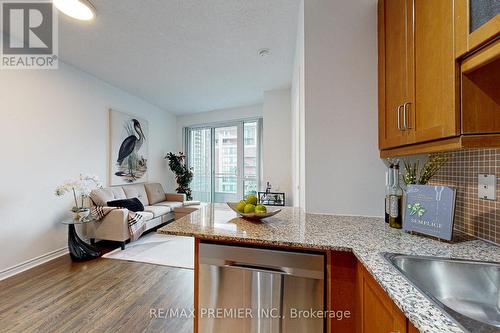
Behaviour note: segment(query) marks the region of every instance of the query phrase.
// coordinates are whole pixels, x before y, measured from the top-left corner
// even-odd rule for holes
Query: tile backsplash
[[[495,243],[500,246],[500,149],[480,149],[478,150],[467,150],[445,153],[450,159],[435,176],[431,180],[430,184],[451,186],[457,188],[456,209],[455,213],[454,230]],[[497,178],[496,201],[482,199],[478,198],[478,174],[487,174],[496,175]]]

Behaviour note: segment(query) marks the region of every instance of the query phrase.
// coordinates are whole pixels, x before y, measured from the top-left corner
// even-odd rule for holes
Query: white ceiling
[[[291,81],[298,15],[299,0],[91,0],[97,11],[97,19],[90,23],[77,21],[59,14],[59,55],[62,60],[165,109],[176,114],[182,114],[261,103],[264,91],[289,87]],[[271,48],[271,56],[263,58],[256,55],[259,48]]]

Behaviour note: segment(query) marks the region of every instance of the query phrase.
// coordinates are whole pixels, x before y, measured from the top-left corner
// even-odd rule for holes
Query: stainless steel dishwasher
[[[325,309],[324,275],[325,259],[323,255],[298,252],[292,252],[205,243],[201,243],[199,249],[199,279],[198,283],[199,323],[199,333],[210,333],[240,332],[249,333],[276,333],[280,332],[293,333],[322,333],[326,322],[320,315]]]

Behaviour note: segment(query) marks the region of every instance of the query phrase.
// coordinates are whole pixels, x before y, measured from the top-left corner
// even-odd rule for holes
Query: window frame
[[[256,123],[257,128],[256,139],[256,176],[257,192],[262,184],[262,175],[263,165],[262,161],[263,151],[263,117],[251,117],[242,119],[201,124],[191,125],[183,127],[182,131],[183,139],[182,148],[185,153],[187,165],[191,165],[190,156],[190,150],[191,144],[190,140],[191,136],[191,130],[210,129],[211,161],[211,165],[210,176],[211,180],[210,189],[210,196],[211,202],[214,202],[216,190],[215,187],[215,128],[236,126],[238,131],[237,156],[237,191],[236,195],[241,198],[244,196],[246,175],[245,174],[245,123]],[[253,179],[254,175],[247,178]]]

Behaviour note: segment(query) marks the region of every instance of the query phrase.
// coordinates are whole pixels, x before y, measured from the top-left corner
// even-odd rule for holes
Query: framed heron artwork
[[[148,177],[148,154],[149,128],[148,123],[145,119],[110,109],[109,115],[110,131],[110,186],[147,182]]]

